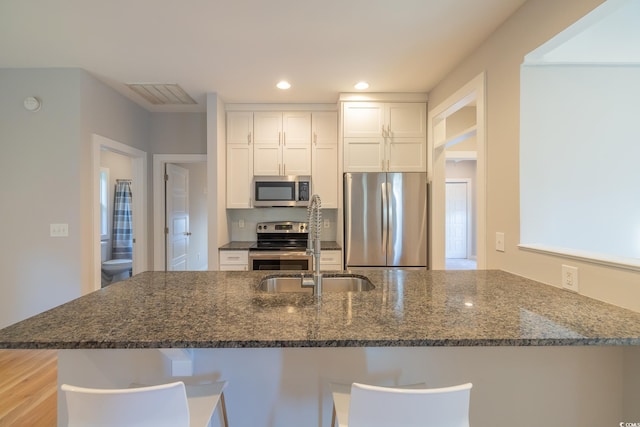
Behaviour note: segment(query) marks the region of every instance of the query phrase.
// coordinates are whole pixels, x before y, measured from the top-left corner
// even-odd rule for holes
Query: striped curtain
[[[113,222],[112,259],[132,259],[133,245],[132,216],[131,205],[132,201],[131,182],[127,181],[118,181],[116,185],[114,201]]]

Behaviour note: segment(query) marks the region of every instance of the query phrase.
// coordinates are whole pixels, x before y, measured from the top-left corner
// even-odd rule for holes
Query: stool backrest
[[[184,382],[175,382],[156,386],[122,389],[98,389],[77,387],[65,384],[61,386],[61,390],[65,392],[68,412],[68,427],[84,427],[88,426],[97,427],[115,426],[122,427],[149,427],[154,426],[189,427],[190,418]]]
[[[349,427],[388,427],[392,426],[413,427],[469,427],[469,407],[471,383],[456,386],[432,389],[414,389],[383,387],[354,383],[351,389],[348,423]]]

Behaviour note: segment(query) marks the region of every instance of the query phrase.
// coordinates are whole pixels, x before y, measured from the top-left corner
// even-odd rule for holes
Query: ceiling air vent
[[[160,84],[138,83],[128,84],[126,85],[136,93],[152,104],[157,105],[183,105],[198,104],[177,84]]]

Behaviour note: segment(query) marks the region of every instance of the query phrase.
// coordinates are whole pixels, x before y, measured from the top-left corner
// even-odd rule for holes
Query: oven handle
[[[306,252],[302,251],[297,252],[283,251],[249,251],[249,257],[252,259],[267,259],[271,258],[280,259],[304,259],[311,258],[311,256],[306,254]]]

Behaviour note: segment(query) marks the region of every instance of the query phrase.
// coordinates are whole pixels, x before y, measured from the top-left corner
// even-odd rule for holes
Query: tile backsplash
[[[258,222],[279,221],[307,221],[307,208],[257,208],[255,209],[227,209],[228,221],[230,225],[230,239],[233,241],[256,241],[256,227]],[[322,209],[323,226],[322,231],[322,240],[329,241],[336,241],[337,209]],[[325,220],[329,220],[329,227],[324,229],[324,224]],[[243,223],[244,227],[239,226]]]

